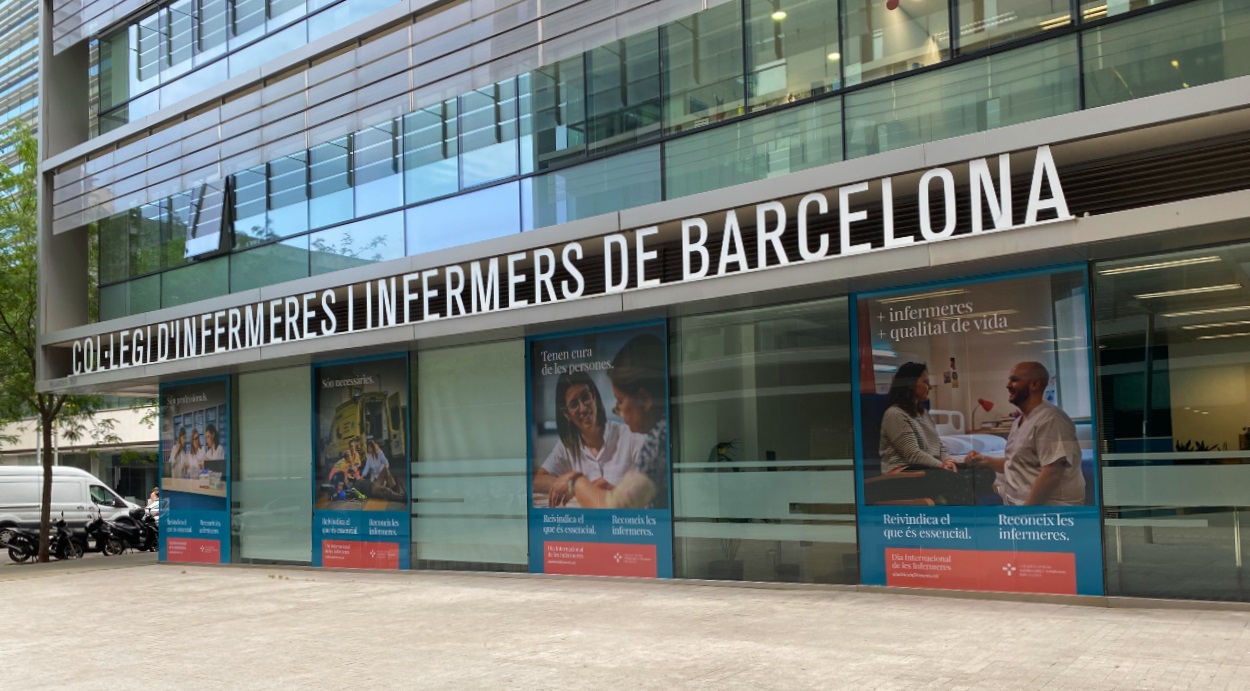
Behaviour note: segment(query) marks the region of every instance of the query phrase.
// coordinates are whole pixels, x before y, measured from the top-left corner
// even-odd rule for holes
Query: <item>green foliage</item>
[[[50,394],[36,390],[36,357],[38,346],[37,295],[38,235],[38,144],[30,128],[22,122],[15,122],[0,134],[0,148],[14,147],[20,163],[10,167],[0,165],[0,424],[34,416],[39,422],[45,481],[41,515],[40,561],[46,561],[53,454],[53,428],[59,439],[75,444],[88,436],[98,443],[115,443],[120,440],[114,432],[114,420],[95,416],[103,401],[97,396]]]

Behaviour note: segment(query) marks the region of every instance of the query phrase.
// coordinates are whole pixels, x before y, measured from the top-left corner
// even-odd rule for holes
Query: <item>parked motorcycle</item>
[[[83,554],[83,547],[70,530],[63,515],[51,524],[49,539],[49,555],[62,560],[80,558]],[[18,563],[23,563],[37,557],[39,541],[38,533],[19,529],[12,528],[7,531],[8,539],[7,545],[10,559]]]
[[[95,518],[87,524],[85,529],[86,533],[88,551],[97,551],[106,556],[120,555],[125,550],[122,541],[115,536],[111,523],[103,519],[102,514],[97,513]]]
[[[9,528],[6,533],[9,558],[14,562],[23,563],[37,556],[38,552],[38,535],[18,528]]]
[[[80,558],[83,556],[83,546],[75,537],[70,529],[69,529],[62,513],[60,518],[52,523],[52,531],[49,538],[49,553],[61,560]]]
[[[119,541],[123,548],[139,551],[156,551],[158,547],[158,529],[156,523],[156,519],[143,509],[136,508],[129,511],[126,515],[118,517],[110,523],[111,534]]]

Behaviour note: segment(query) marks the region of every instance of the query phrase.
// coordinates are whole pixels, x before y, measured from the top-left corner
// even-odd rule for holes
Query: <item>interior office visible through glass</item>
[[[852,435],[848,306],[845,298],[678,318],[670,321],[670,355],[672,386],[675,575],[683,578],[794,582],[853,583],[858,581],[855,514],[855,479]]]
[[[1250,500],[1250,302],[1246,267],[1250,265],[1250,245],[1237,245],[1096,264],[1094,271],[1097,366],[1101,403],[1099,417],[1105,520],[1105,554],[1108,595],[1248,601],[1250,592],[1245,580],[1247,542],[1242,533]]]

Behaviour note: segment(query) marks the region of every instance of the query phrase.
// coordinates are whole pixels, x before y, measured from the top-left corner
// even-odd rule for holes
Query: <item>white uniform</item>
[[[644,435],[632,433],[625,424],[609,420],[605,425],[603,446],[596,454],[582,444],[578,458],[574,458],[563,442],[558,443],[540,467],[557,477],[573,470],[582,473],[587,479],[592,481],[602,477],[615,486],[630,468],[634,467],[638,453],[644,441]]]
[[[1000,482],[1004,503],[1008,505],[1024,505],[1043,467],[1050,465],[1062,459],[1067,459],[1062,478],[1045,504],[1075,506],[1085,504],[1085,482],[1081,467],[1081,449],[1076,437],[1075,425],[1065,412],[1051,404],[1042,402],[1026,416],[1021,416],[1014,422],[1006,444],[1004,473]]]

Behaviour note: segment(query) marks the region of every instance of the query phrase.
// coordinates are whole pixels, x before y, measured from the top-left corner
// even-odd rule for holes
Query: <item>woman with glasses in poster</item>
[[[548,506],[562,506],[573,497],[568,484],[575,479],[608,489],[614,487],[632,466],[643,441],[642,435],[632,433],[624,423],[608,421],[599,389],[589,375],[583,372],[560,374],[555,391],[556,419],[559,441],[534,475],[533,492],[537,495],[548,494]]]

